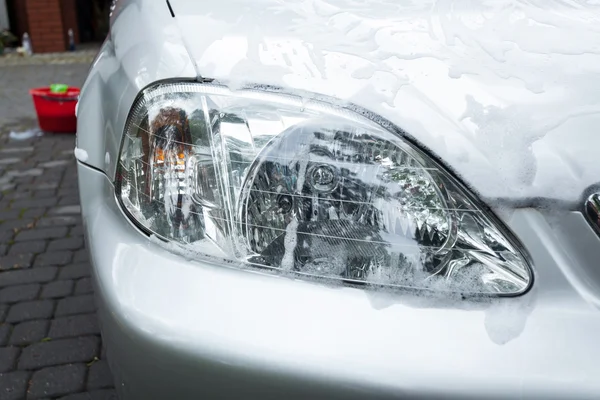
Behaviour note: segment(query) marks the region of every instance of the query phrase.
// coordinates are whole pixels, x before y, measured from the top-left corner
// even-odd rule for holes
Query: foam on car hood
[[[294,91],[306,91],[329,96],[361,106],[393,122],[442,159],[483,197],[517,199],[537,197],[576,201],[588,186],[600,181],[600,163],[596,162],[600,136],[600,3],[589,1],[585,4],[569,2],[540,0],[527,2],[502,1],[456,2],[452,1],[344,0],[224,0],[205,2],[190,0],[170,0],[176,19],[200,76],[230,81],[232,87],[250,83],[276,85]]]

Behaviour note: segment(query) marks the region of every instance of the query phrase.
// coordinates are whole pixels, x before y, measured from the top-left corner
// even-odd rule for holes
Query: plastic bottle
[[[69,50],[70,51],[75,51],[75,45],[74,34],[72,29],[69,29],[68,32]]]
[[[28,55],[32,55],[33,54],[32,45],[29,36],[27,32],[26,31],[23,35],[22,40],[22,45],[26,54]]]

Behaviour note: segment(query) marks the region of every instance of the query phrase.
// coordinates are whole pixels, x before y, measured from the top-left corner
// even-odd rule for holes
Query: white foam
[[[88,154],[86,150],[79,148],[76,147],[74,150],[74,154],[77,160],[81,162],[84,162],[88,160]]]
[[[281,269],[287,271],[292,270],[294,265],[294,255],[295,249],[297,245],[297,236],[298,220],[294,217],[289,223],[286,228],[285,236],[284,241],[284,247],[285,251],[281,263]]]
[[[243,0],[224,0],[208,4],[191,2],[185,15],[177,18],[185,35],[193,37],[199,22],[210,27],[202,37],[190,43],[190,51],[202,76],[235,81],[235,87],[243,86],[243,82],[285,87],[286,92],[313,93],[351,102],[387,119],[406,131],[448,164],[485,198],[549,197],[563,199],[578,199],[584,188],[597,181],[600,170],[595,149],[600,104],[598,76],[600,72],[600,20],[597,5],[589,2],[575,8],[562,1],[545,8],[543,2],[520,3],[515,9],[510,0],[456,4],[445,1],[396,2],[375,0],[363,7],[350,0],[314,2],[265,0],[256,9],[245,9]],[[541,149],[554,153],[552,159],[567,160],[572,171],[584,171],[578,176],[571,176],[563,164],[540,158]],[[213,17],[239,9],[246,14],[235,23]]]
[[[25,140],[41,136],[44,134],[37,128],[33,128],[35,129],[30,129],[25,131],[17,132],[12,130],[9,134],[9,138],[16,140]]]

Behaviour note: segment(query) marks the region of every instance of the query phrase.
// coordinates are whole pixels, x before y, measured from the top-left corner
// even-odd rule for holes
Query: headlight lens
[[[149,232],[194,252],[197,257],[215,258],[304,275],[373,284],[483,294],[518,294],[527,290],[531,281],[531,269],[514,242],[488,212],[477,205],[457,181],[434,161],[401,137],[350,111],[316,101],[305,101],[298,97],[252,90],[230,91],[220,85],[182,83],[159,85],[144,91],[135,104],[128,120],[119,162],[116,185],[117,197],[131,218]]]

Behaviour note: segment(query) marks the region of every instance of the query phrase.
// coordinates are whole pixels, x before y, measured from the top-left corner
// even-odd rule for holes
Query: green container
[[[50,92],[52,93],[61,94],[66,93],[68,89],[68,85],[64,84],[51,84],[50,87]]]

